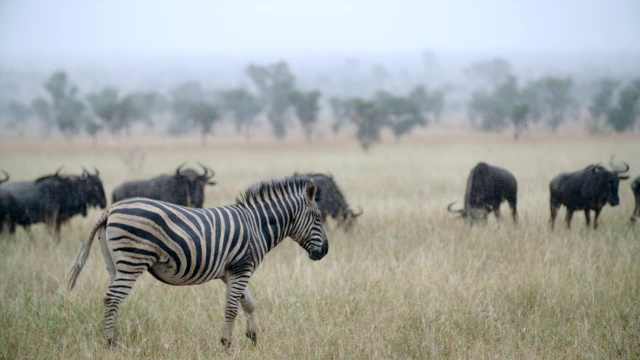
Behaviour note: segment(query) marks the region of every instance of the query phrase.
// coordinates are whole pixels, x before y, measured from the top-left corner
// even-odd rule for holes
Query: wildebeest
[[[13,204],[6,217],[10,232],[14,233],[16,224],[28,228],[31,224],[44,223],[50,226],[54,226],[56,238],[60,239],[60,226],[74,216],[80,214],[86,216],[88,207],[97,206],[106,208],[106,200],[97,169],[95,175],[91,175],[85,170],[81,176],[64,176],[59,174],[60,169],[53,174],[41,177],[33,181],[10,182],[0,185],[0,190],[10,193],[13,198]]]
[[[325,223],[328,216],[336,221],[338,227],[342,228],[346,231],[350,230],[355,224],[357,217],[363,213],[361,208],[357,213],[352,210],[347,203],[343,194],[333,178],[331,174],[314,173],[302,174],[294,173],[294,177],[308,177],[312,179],[318,187],[319,195],[318,206],[321,213],[323,223]]]
[[[214,171],[200,164],[204,172],[199,175],[196,170],[190,169],[182,169],[185,164],[181,164],[176,170],[175,174],[169,175],[162,175],[149,179],[128,181],[119,185],[113,190],[112,197],[112,203],[130,198],[139,197],[143,197],[168,202],[179,205],[197,208],[202,208],[204,201],[204,189],[205,185],[214,185],[217,183],[210,179],[215,175]]]
[[[498,220],[500,220],[500,204],[506,200],[508,202],[512,212],[513,221],[517,222],[518,217],[517,210],[517,182],[513,174],[505,169],[495,166],[490,165],[484,162],[479,162],[471,171],[467,181],[464,202],[464,208],[456,210],[452,210],[453,203],[449,204],[447,208],[450,212],[460,213],[462,218],[468,221],[472,225],[478,222],[485,222],[490,212],[493,212]]]
[[[565,206],[567,210],[565,220],[567,228],[570,228],[573,212],[577,210],[584,210],[587,228],[590,224],[590,210],[595,212],[593,228],[597,229],[600,212],[606,203],[616,207],[619,203],[618,193],[619,181],[628,179],[629,175],[621,175],[629,170],[629,166],[625,162],[622,169],[617,169],[611,164],[612,170],[610,171],[600,165],[590,165],[582,170],[568,173],[562,173],[553,178],[550,183],[550,207],[551,213],[550,224],[553,229],[558,211],[561,205]]]
[[[631,188],[633,192],[635,200],[635,207],[631,217],[631,220],[632,224],[636,224],[635,223],[640,216],[640,176],[639,176],[631,183]]]

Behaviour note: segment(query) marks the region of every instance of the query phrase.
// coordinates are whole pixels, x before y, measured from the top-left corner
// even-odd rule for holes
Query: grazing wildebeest
[[[550,225],[553,230],[558,211],[561,205],[565,206],[567,210],[565,220],[567,228],[570,228],[573,212],[577,210],[584,210],[587,228],[590,224],[590,210],[595,212],[593,228],[597,229],[599,216],[602,209],[607,202],[612,206],[617,206],[619,202],[618,189],[620,180],[628,179],[629,175],[620,175],[629,171],[629,166],[625,163],[623,169],[617,169],[611,164],[612,170],[610,171],[599,165],[590,165],[582,170],[569,173],[562,173],[553,178],[550,183],[550,208],[551,212]]]
[[[309,177],[315,182],[318,188],[319,194],[318,206],[321,212],[323,224],[326,222],[327,217],[333,218],[336,222],[338,227],[342,228],[346,231],[350,230],[355,224],[357,217],[362,214],[362,209],[357,213],[351,210],[340,189],[331,175],[319,173],[314,173],[302,174],[294,173],[294,177]]]
[[[104,300],[104,335],[110,346],[117,342],[118,314],[122,303],[130,293],[137,279],[147,271],[164,283],[178,286],[194,285],[220,278],[226,285],[226,301],[223,326],[220,339],[223,345],[230,346],[236,316],[241,306],[246,316],[246,335],[255,345],[257,341],[255,313],[256,301],[247,285],[251,277],[268,252],[289,236],[308,253],[310,260],[321,260],[328,252],[329,246],[316,202],[317,187],[311,179],[291,177],[262,183],[249,189],[237,199],[236,204],[208,209],[194,209],[145,198],[124,200],[114,204],[102,214],[83,246],[69,278],[69,291],[73,288],[89,254],[92,242],[97,232],[110,281]],[[177,306],[192,306],[193,304],[182,303]]]
[[[17,224],[28,229],[31,224],[44,223],[55,228],[56,239],[60,239],[60,227],[72,217],[79,214],[86,216],[88,206],[95,206],[106,207],[106,199],[98,173],[91,175],[85,171],[82,176],[64,176],[59,174],[60,169],[54,174],[41,177],[33,181],[10,182],[0,185],[0,189],[10,193],[14,199],[13,207],[9,212],[9,230],[13,233]]]
[[[497,219],[500,220],[500,204],[506,200],[508,202],[512,212],[513,221],[517,222],[518,217],[517,210],[517,182],[514,176],[510,172],[505,169],[480,162],[471,171],[467,181],[464,203],[464,208],[456,210],[452,210],[453,203],[449,204],[447,208],[450,212],[460,213],[462,218],[468,221],[472,225],[478,222],[486,222],[489,213],[493,211]]]
[[[209,180],[215,175],[214,171],[200,164],[204,171],[203,174],[198,174],[194,169],[188,169],[182,170],[183,164],[176,169],[175,175],[162,175],[149,179],[129,181],[121,184],[114,189],[112,195],[112,203],[126,199],[136,197],[143,197],[167,202],[188,207],[201,208],[204,202],[204,189],[205,185],[216,185],[215,181]]]
[[[640,176],[639,176],[631,183],[631,188],[633,192],[635,200],[635,207],[631,217],[631,220],[632,224],[636,224],[635,223],[640,216]]]

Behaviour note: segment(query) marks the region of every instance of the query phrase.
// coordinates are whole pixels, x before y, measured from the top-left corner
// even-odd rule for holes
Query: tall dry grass
[[[146,152],[146,163],[139,174],[131,174],[121,159],[132,145],[55,144],[52,150],[33,149],[37,144],[4,144],[0,151],[0,164],[16,179],[31,178],[63,165],[78,172],[81,165],[99,167],[108,194],[122,180],[168,172],[185,160],[202,162],[216,169],[218,185],[207,189],[206,206],[229,204],[242,189],[259,180],[304,171],[331,171],[351,204],[365,209],[355,230],[346,234],[327,224],[331,250],[324,260],[312,263],[303,251],[289,239],[269,254],[248,285],[258,300],[259,335],[256,349],[244,335],[244,315],[238,315],[232,347],[225,351],[218,342],[223,316],[224,285],[218,281],[194,287],[170,287],[144,275],[122,307],[120,319],[121,344],[109,350],[102,339],[103,297],[108,278],[96,244],[73,292],[66,292],[65,279],[99,211],[93,210],[87,219],[77,218],[63,228],[62,243],[56,244],[41,225],[0,241],[0,358],[106,358],[196,358],[290,359],[313,358],[375,359],[438,358],[640,358],[640,228],[630,229],[628,219],[633,207],[629,182],[620,183],[621,206],[604,208],[598,231],[584,229],[584,216],[575,216],[572,230],[548,228],[548,182],[559,171],[579,169],[592,162],[607,162],[610,154],[630,163],[633,176],[640,172],[640,143],[637,138],[532,138],[518,144],[497,136],[418,136],[401,143],[380,145],[367,155],[350,142],[284,143],[263,142],[253,146],[231,142],[202,146],[156,140],[140,145]],[[501,225],[491,218],[487,226],[469,228],[445,210],[449,201],[462,201],[466,178],[471,167],[481,160],[511,169],[519,181],[520,224],[513,226],[505,204]]]

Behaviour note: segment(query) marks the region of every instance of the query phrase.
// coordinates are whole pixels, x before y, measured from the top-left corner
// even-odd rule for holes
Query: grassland
[[[102,338],[102,301],[108,278],[96,244],[74,291],[67,292],[65,279],[99,211],[94,209],[87,218],[77,218],[63,228],[62,242],[57,245],[42,226],[34,226],[30,235],[23,231],[0,241],[0,359],[119,359],[126,358],[181,359],[239,358],[244,359],[391,359],[462,358],[477,359],[640,358],[640,228],[630,229],[628,221],[633,205],[628,181],[620,183],[621,206],[604,208],[598,231],[584,229],[584,216],[575,215],[572,230],[548,228],[548,182],[559,171],[579,169],[592,162],[607,162],[611,153],[630,164],[632,176],[640,173],[640,140],[637,136],[591,138],[579,136],[530,137],[516,144],[508,136],[444,134],[421,134],[399,143],[387,142],[366,154],[350,141],[320,141],[313,143],[256,141],[250,146],[239,139],[213,140],[205,147],[197,140],[138,139],[135,147],[131,142],[85,143],[4,141],[0,146],[0,165],[16,179],[30,179],[61,166],[78,173],[81,165],[99,167],[108,197],[113,187],[123,180],[172,171],[181,161],[202,162],[216,169],[218,185],[207,189],[205,206],[229,204],[242,189],[259,180],[304,171],[331,171],[351,204],[365,209],[356,228],[348,235],[327,224],[331,250],[325,259],[314,263],[289,239],[269,254],[249,284],[258,301],[259,335],[256,349],[244,335],[244,315],[238,316],[232,347],[225,351],[218,341],[223,315],[224,286],[218,281],[195,287],[170,287],[144,275],[122,307],[120,320],[121,344],[115,349],[107,348]],[[449,202],[462,200],[468,170],[480,160],[509,168],[519,180],[520,225],[514,226],[508,217],[500,225],[492,217],[486,226],[469,228],[445,210]],[[143,170],[134,174],[122,161],[137,145],[146,155]]]

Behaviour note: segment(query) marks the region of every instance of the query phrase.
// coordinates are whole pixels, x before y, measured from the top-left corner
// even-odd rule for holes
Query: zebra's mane
[[[253,202],[262,202],[262,199],[266,197],[272,190],[277,189],[281,192],[294,194],[304,190],[306,185],[311,179],[307,177],[290,177],[278,178],[261,182],[250,187],[236,198],[236,205],[244,205]],[[316,200],[319,195],[319,188],[316,192]]]

